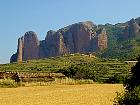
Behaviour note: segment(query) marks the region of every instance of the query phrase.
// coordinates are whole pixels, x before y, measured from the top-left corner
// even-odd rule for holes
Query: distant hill
[[[133,60],[137,58],[140,53],[140,18],[135,18],[137,19],[132,19],[129,21],[125,23],[121,23],[113,25],[109,24],[107,24],[101,27],[105,27],[107,31],[108,39],[108,48],[101,52],[99,52],[99,54],[101,57],[110,58],[117,58],[123,60]]]
[[[137,19],[131,19],[131,20],[124,23],[120,23],[113,25],[108,23],[104,25],[95,25],[93,22],[89,21],[76,23],[60,29],[57,31],[51,31],[53,30],[48,31],[45,40],[39,41],[36,33],[31,31],[27,32],[26,32],[24,36],[18,39],[18,44],[17,53],[13,54],[10,60],[12,62],[20,62],[28,60],[44,58],[51,57],[60,56],[68,54],[81,53],[81,54],[96,53],[96,55],[101,57],[104,58],[112,58],[126,60],[131,60],[136,59],[136,58],[140,53],[140,18],[135,18]]]

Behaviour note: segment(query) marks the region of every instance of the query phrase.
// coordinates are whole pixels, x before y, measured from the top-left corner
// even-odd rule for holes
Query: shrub
[[[130,74],[128,79],[125,81],[124,85],[126,88],[126,89],[130,91],[134,89],[135,87],[140,86],[140,58],[139,56],[138,61],[135,66],[131,68],[131,74]]]
[[[68,66],[70,67],[60,69],[59,72],[63,73],[64,75],[70,78],[79,79],[91,79],[97,82],[100,82],[101,77],[103,77],[108,74],[109,69],[108,67],[103,65],[99,65],[93,62],[89,63],[82,63],[74,65]]]
[[[114,75],[110,77],[108,77],[110,78],[105,81],[107,83],[113,83],[111,84],[118,83],[124,83],[124,82],[126,78],[126,76],[118,75],[120,74],[116,74]]]
[[[1,79],[0,82],[0,87],[5,88],[13,88],[18,87],[18,83],[13,80],[9,79]]]
[[[140,85],[139,87],[135,87],[133,91],[128,91],[127,89],[124,93],[120,94],[122,93],[117,93],[117,97],[115,98],[114,103],[116,105],[139,105],[140,103]]]
[[[127,78],[124,84],[125,88],[125,92],[122,94],[118,93],[116,98],[115,99],[115,105],[140,105],[140,58],[139,56],[138,61],[134,67],[132,67],[131,72],[131,73],[128,78],[128,80]]]

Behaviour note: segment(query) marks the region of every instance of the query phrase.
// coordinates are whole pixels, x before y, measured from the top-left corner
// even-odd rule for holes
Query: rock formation
[[[35,32],[29,31],[30,32],[26,32],[23,39],[23,60],[31,59],[35,59],[39,58],[39,41]]]
[[[38,40],[36,33],[31,31],[27,32],[26,32],[24,36],[18,39],[18,49],[16,54],[11,57],[11,62],[17,61],[19,62],[23,62],[21,61],[26,60],[42,58],[53,56],[58,56],[66,54],[79,53],[84,53],[95,52],[107,48],[107,36],[105,28],[102,28],[98,29],[98,27],[96,25],[89,21],[86,22],[82,22],[74,24],[71,25],[58,30],[57,32],[51,30],[47,32],[47,34],[45,40],[39,41]]]
[[[18,56],[17,54],[17,60],[18,62],[22,62],[23,58],[22,59],[23,49],[23,38],[24,37],[18,39],[18,47],[17,52]]]
[[[140,26],[139,25],[135,20],[136,19],[132,19],[128,22],[128,26],[125,28],[124,33],[124,37],[127,38],[131,38],[136,36],[139,35],[140,30]]]
[[[99,34],[97,39],[98,43],[97,46],[98,44],[97,48],[98,46],[98,50],[102,50],[106,48],[107,48],[107,37],[105,28],[103,28]]]

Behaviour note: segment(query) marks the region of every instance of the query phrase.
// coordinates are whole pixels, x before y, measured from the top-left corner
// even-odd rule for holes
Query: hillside
[[[111,77],[118,76],[119,76],[120,79],[120,75],[122,79],[126,76],[128,75],[129,71],[132,66],[128,64],[123,61],[119,61],[115,59],[100,59],[92,55],[76,54],[73,54],[69,55],[55,57],[52,57],[44,59],[30,60],[26,61],[22,63],[13,63],[0,65],[0,71],[5,71],[24,72],[60,72],[67,76],[67,77],[79,79],[92,79],[95,81],[105,81]]]
[[[122,60],[136,60],[137,58],[140,54],[140,38],[131,38],[131,39],[124,41],[122,41],[115,46],[116,47],[111,47],[101,52],[102,53],[98,55],[101,55],[101,57],[110,58],[116,58]]]
[[[73,64],[77,64],[86,62],[90,62],[96,59],[94,56],[92,57],[87,56],[89,55],[85,56],[87,55],[76,54],[72,54],[70,55],[66,55],[62,56],[52,57],[41,59],[28,60],[21,63],[13,63],[0,65],[0,71],[27,71],[32,72],[36,71],[40,72],[38,71],[44,72],[42,71],[46,72],[50,72],[48,71],[53,72],[53,71],[55,72],[59,70],[61,68],[69,66]]]
[[[108,48],[103,51],[99,52],[98,53],[99,56],[105,58],[112,58],[124,60],[136,60],[136,59],[140,53],[140,25],[139,27],[140,23],[140,18],[135,18],[137,19],[131,19],[131,20],[124,23],[119,23],[114,25],[108,24],[107,24],[101,27],[105,27],[107,32],[108,38]]]

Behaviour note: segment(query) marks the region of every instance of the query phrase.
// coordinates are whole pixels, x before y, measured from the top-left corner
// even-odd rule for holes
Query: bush
[[[0,82],[0,87],[5,88],[14,88],[18,87],[18,83],[13,80],[9,79],[1,79]]]
[[[88,64],[82,63],[81,64],[71,65],[70,67],[64,68],[59,70],[59,72],[63,73],[64,75],[70,78],[79,79],[93,79],[94,77],[93,78],[94,74],[94,70],[90,70],[92,69],[88,66],[86,65]]]
[[[101,77],[103,77],[108,74],[109,68],[103,65],[99,65],[93,62],[89,63],[82,63],[74,65],[72,65],[69,67],[60,69],[59,72],[63,73],[64,75],[70,78],[79,79],[91,79],[97,82],[100,82]]]
[[[125,88],[125,92],[122,94],[118,93],[116,98],[115,99],[115,105],[140,105],[140,58],[139,56],[138,61],[134,67],[132,67],[131,72],[131,73],[128,78],[128,80],[127,78],[124,84]]]
[[[125,82],[124,84],[126,88],[126,89],[130,91],[134,89],[135,87],[140,86],[140,58],[139,56],[138,61],[135,66],[131,68],[131,73],[129,77]]]
[[[113,83],[111,84],[118,83],[124,83],[124,82],[126,78],[126,76],[122,76],[118,74],[113,75],[115,76],[108,77],[110,78],[105,81],[107,83]]]
[[[115,99],[114,104],[117,105],[139,105],[140,103],[140,85],[139,87],[135,87],[133,91],[128,91],[127,89],[124,93],[120,94],[122,93],[117,93],[117,97]]]

